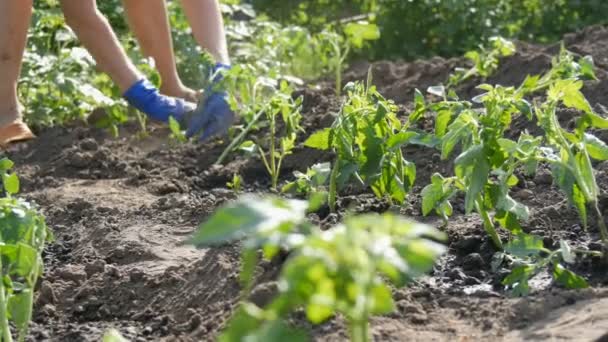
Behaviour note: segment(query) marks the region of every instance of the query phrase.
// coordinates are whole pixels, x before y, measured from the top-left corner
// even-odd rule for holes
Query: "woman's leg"
[[[108,74],[120,89],[123,94],[126,91],[139,80],[143,78],[126,54],[113,31],[106,18],[98,11],[95,0],[61,0],[61,6],[64,13],[67,24],[72,27],[81,42],[94,58],[100,69]]]
[[[17,1],[1,0],[0,5],[0,128],[0,145],[17,140],[27,139],[33,136],[27,127],[21,121],[20,105],[18,100],[17,85],[21,69],[21,63],[27,40],[27,32],[31,17],[33,0],[21,0]]]
[[[161,77],[162,81],[160,91],[167,95],[183,98],[193,101],[197,100],[197,93],[183,84],[178,74],[176,66],[169,21],[168,22],[167,11],[165,0],[123,0],[128,22],[135,35],[144,54],[148,57],[152,57],[155,61],[155,65]]]
[[[172,116],[180,120],[188,112],[195,108],[194,104],[183,100],[159,94],[157,89],[143,78],[124,51],[106,18],[98,11],[95,0],[60,0],[67,23],[72,27],[82,43],[96,60],[100,68],[107,73],[118,86],[126,99],[132,106],[148,115],[150,118],[166,122]]]
[[[229,65],[230,61],[227,46],[222,15],[219,5],[218,0],[181,0],[184,11],[187,18],[192,29],[193,34],[198,43],[212,55],[217,63]]]
[[[27,32],[31,17],[33,0],[24,0],[22,1],[0,1],[0,108],[0,125],[5,124],[15,119],[19,116],[19,104],[17,90],[17,84],[21,69],[21,63],[26,44],[27,36]]]

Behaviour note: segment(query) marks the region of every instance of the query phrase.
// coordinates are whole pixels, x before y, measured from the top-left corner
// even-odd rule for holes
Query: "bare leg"
[[[177,72],[169,22],[167,16],[167,12],[165,0],[123,0],[124,5],[129,25],[133,31],[145,56],[153,58],[162,81],[160,89],[161,93],[171,96],[187,99],[195,102],[197,98],[197,93],[183,84]]]
[[[181,0],[184,12],[190,24],[194,36],[198,43],[210,53],[214,58],[216,62],[229,65],[230,61],[228,53],[222,14],[217,0]]]
[[[18,79],[21,71],[21,63],[27,40],[27,32],[32,12],[33,0],[27,0],[14,1],[8,0],[0,0],[0,145],[4,146],[10,142],[30,139],[34,137],[29,128],[22,121],[22,115],[17,90]]]
[[[123,93],[135,83],[143,77],[137,70],[124,51],[106,18],[98,11],[95,0],[61,0],[61,4],[67,24],[73,29],[82,43],[95,59],[100,69],[108,74],[117,85]]]
[[[21,63],[26,44],[27,36],[27,32],[31,17],[33,2],[32,0],[22,0],[18,1],[4,0],[0,0],[0,126],[4,126],[20,118],[20,106],[17,91],[17,84],[21,69]]]

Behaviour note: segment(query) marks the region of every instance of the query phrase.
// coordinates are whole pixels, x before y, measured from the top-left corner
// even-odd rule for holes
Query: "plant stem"
[[[475,202],[476,209],[482,218],[483,222],[484,229],[489,236],[492,240],[496,248],[503,251],[503,246],[500,238],[495,228],[491,218],[488,212],[484,209],[480,203],[481,199],[479,197]]]
[[[368,322],[364,320],[362,321],[354,320],[349,321],[350,338],[351,342],[366,342],[370,341]]]
[[[608,243],[608,231],[601,211],[598,206],[598,203],[599,202],[595,201],[591,203],[596,213],[598,226],[599,226],[600,235],[602,240],[605,244]]]
[[[7,309],[8,303],[5,291],[4,282],[0,280],[0,331],[3,342],[13,342],[9,326]],[[2,263],[0,258],[0,272],[2,269]]]
[[[215,163],[216,164],[222,164],[228,155],[244,138],[251,130],[264,113],[269,103],[266,103],[259,112],[256,113],[249,124],[246,127],[228,146],[223,152]]]
[[[337,187],[337,178],[339,171],[339,159],[336,159],[336,160],[331,172],[330,179],[328,199],[328,204],[331,212],[334,213],[336,210]]]
[[[273,112],[270,119],[270,155],[271,178],[272,184],[272,189],[276,191],[277,187],[278,177],[279,172],[276,167],[276,157],[275,144],[276,136],[275,138],[276,124],[275,119],[277,114]]]

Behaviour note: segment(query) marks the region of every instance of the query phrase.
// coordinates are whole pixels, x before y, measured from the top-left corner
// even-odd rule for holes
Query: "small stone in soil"
[[[527,189],[521,189],[515,193],[515,197],[522,200],[527,200],[533,197],[534,195],[534,194],[531,190]]]
[[[98,148],[99,147],[97,143],[94,139],[90,138],[87,138],[80,143],[80,147],[82,150],[89,151],[96,151]]]
[[[464,257],[463,262],[463,269],[466,270],[477,270],[483,268],[484,264],[484,261],[482,257],[479,253],[472,253]]]

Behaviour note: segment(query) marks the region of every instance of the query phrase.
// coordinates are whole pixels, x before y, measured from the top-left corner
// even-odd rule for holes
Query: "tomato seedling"
[[[0,271],[2,278],[0,282],[0,332],[2,341],[8,342],[13,341],[9,323],[13,323],[17,331],[19,341],[24,341],[27,334],[28,326],[31,319],[34,294],[36,283],[43,270],[42,251],[46,242],[50,241],[52,237],[43,217],[33,205],[21,199],[12,197],[19,191],[19,182],[16,174],[7,172],[12,168],[13,163],[5,158],[0,160],[0,171],[5,197],[0,198]]]
[[[389,214],[379,215],[371,214],[348,217],[343,223],[324,231],[306,220],[306,212],[311,209],[308,202],[297,200],[289,200],[272,197],[244,197],[239,200],[220,209],[206,222],[200,226],[191,243],[201,247],[238,240],[242,240],[243,252],[241,279],[245,291],[251,289],[258,257],[257,250],[262,249],[264,258],[271,259],[282,249],[289,252],[289,257],[280,270],[278,295],[263,309],[248,301],[243,303],[220,338],[220,341],[233,341],[248,338],[266,341],[301,340],[305,338],[303,333],[286,326],[285,321],[290,314],[301,308],[312,323],[322,323],[336,314],[342,314],[348,322],[350,339],[359,342],[370,341],[369,320],[373,315],[387,314],[395,309],[389,282],[396,286],[403,286],[432,269],[436,258],[444,252],[445,247],[437,242],[445,239],[444,235],[432,227]]]
[[[403,203],[408,192],[414,183],[416,172],[415,164],[404,159],[401,147],[407,144],[434,145],[435,141],[429,134],[408,129],[410,125],[421,117],[425,104],[421,94],[417,91],[415,100],[416,108],[405,124],[397,118],[397,107],[393,102],[382,97],[371,83],[371,71],[366,86],[361,83],[349,83],[345,88],[348,94],[332,127],[313,133],[305,142],[305,146],[317,149],[334,151],[336,155],[329,181],[329,206],[334,211],[338,191],[353,179],[362,185],[370,187],[379,198],[387,198],[398,203]]]

